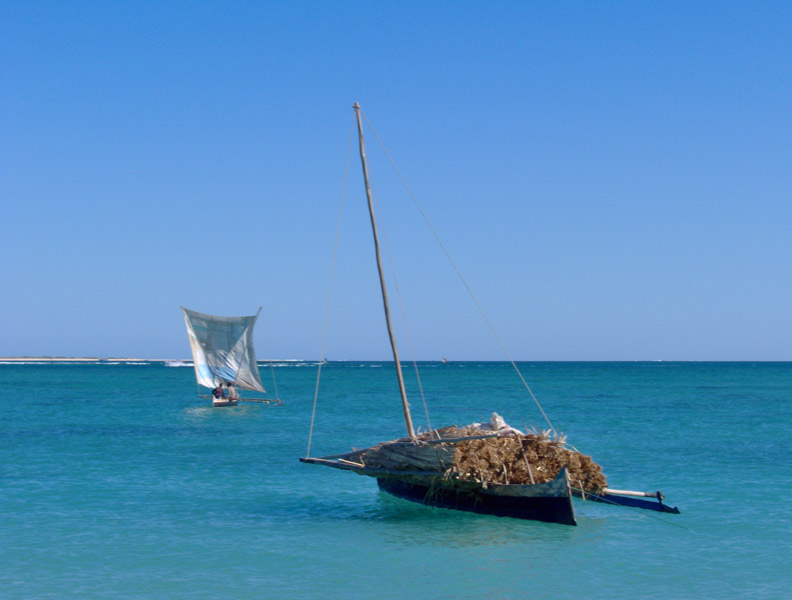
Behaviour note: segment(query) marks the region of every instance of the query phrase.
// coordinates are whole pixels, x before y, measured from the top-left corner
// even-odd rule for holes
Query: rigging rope
[[[350,132],[343,184],[342,189],[340,206],[333,252],[329,285],[320,351],[316,382],[310,424],[306,457],[310,456],[312,439],[321,373],[324,360],[324,354],[333,284],[343,211],[344,200],[347,182],[353,137],[354,137],[355,122],[353,121]]]
[[[387,231],[384,225],[385,221],[383,217],[377,194],[373,193],[377,210],[379,214],[380,229],[382,230],[385,243],[385,247],[389,262],[395,290],[398,299],[409,348],[420,394],[426,418],[429,431],[433,430],[430,419],[427,405],[422,385],[419,371],[406,315],[404,304],[401,296],[392,255],[389,245]]]
[[[276,381],[274,367],[273,362],[274,361],[270,360],[270,365],[271,375],[273,382],[273,390],[275,395],[275,399],[280,400]]]
[[[515,371],[533,400],[538,409],[553,432],[557,434],[556,430],[516,364],[506,346],[490,321],[450,254],[447,248],[441,239],[417,200],[415,196],[390,155],[381,139],[364,112],[363,116],[398,176],[433,235],[443,251],[460,280],[504,352]]]
[[[275,374],[274,367],[272,359],[269,359],[269,364],[271,376],[273,383],[273,390],[275,395],[275,399],[280,401]],[[264,345],[265,353],[270,355],[269,348],[269,344],[267,340],[267,336],[265,334],[264,339],[265,340]],[[259,312],[262,310],[259,308]]]

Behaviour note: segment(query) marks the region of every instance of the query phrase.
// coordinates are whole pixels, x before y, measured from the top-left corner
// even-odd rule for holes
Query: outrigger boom
[[[234,402],[246,402],[261,403],[275,405],[283,405],[282,401],[279,399],[250,398],[243,397],[238,397],[234,399]],[[199,394],[200,398],[208,399],[212,400],[214,396],[205,394]]]
[[[572,494],[582,499],[611,504],[658,511],[675,514],[680,514],[678,507],[671,507],[663,503],[665,497],[660,491],[652,492],[646,492],[622,490],[617,490],[609,488],[604,488],[601,493],[586,493],[576,488],[572,488]],[[644,499],[645,498],[652,498],[657,500],[657,502]]]

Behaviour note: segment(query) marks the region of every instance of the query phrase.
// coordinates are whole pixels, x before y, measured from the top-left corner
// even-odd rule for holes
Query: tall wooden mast
[[[394,358],[408,436],[414,439],[415,435],[412,423],[397,347],[391,323],[386,284],[382,267],[379,241],[371,192],[362,131],[362,126],[359,103],[355,103],[354,107],[356,115],[359,134],[359,146],[367,199],[373,234],[377,264],[381,286],[381,290],[387,328]]]

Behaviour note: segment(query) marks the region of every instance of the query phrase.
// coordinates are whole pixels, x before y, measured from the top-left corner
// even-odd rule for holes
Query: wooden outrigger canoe
[[[450,477],[444,471],[395,470],[370,467],[348,460],[343,455],[322,458],[300,458],[302,462],[332,467],[376,478],[380,489],[396,497],[432,506],[498,516],[510,517],[571,525],[577,525],[567,471],[564,467],[552,482],[525,485],[517,484],[489,484]]]
[[[481,438],[498,437],[498,433],[482,436],[444,437],[439,429],[431,432],[433,439],[419,439],[414,430],[403,379],[399,355],[391,323],[389,306],[366,158],[359,105],[355,103],[360,153],[387,330],[393,355],[408,438],[387,442],[371,448],[331,456],[299,458],[305,463],[327,466],[376,478],[380,489],[401,498],[437,507],[571,525],[576,525],[573,496],[567,465],[561,466],[552,481],[535,482],[528,459],[522,451],[530,477],[530,483],[509,483],[508,477],[501,483],[453,468],[453,456],[459,443]],[[652,504],[654,509],[675,512],[662,504],[662,494],[657,493],[658,504],[634,496],[647,494],[629,493],[625,496],[611,492],[587,494],[591,500],[651,508],[641,504]],[[580,489],[581,498],[586,493]]]

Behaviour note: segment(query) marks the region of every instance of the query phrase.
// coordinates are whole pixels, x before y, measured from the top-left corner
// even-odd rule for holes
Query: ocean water
[[[243,405],[215,410],[198,396],[191,368],[167,368],[160,364],[0,365],[6,392],[0,396],[0,597],[4,599],[222,599],[294,598],[395,599],[536,598],[779,599],[792,597],[792,363],[520,363],[522,371],[555,427],[568,435],[569,442],[601,464],[612,488],[662,491],[681,514],[663,514],[576,500],[577,528],[424,507],[379,493],[375,480],[297,461],[306,453],[317,366],[292,363],[261,371],[265,384],[273,371],[284,406]],[[391,364],[347,362],[324,366],[310,454],[320,456],[403,436],[405,432]],[[495,410],[514,426],[546,426],[508,363],[423,363],[420,373],[433,427],[487,420]],[[410,393],[416,426],[427,427],[420,396]],[[405,367],[414,391],[414,375]]]

